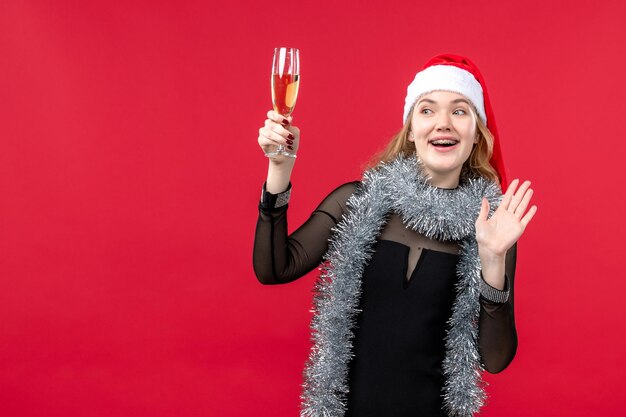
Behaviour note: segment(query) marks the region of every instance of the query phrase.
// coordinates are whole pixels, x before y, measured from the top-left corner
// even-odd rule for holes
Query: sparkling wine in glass
[[[287,117],[290,116],[295,106],[298,93],[300,73],[299,50],[295,48],[282,48],[275,48],[274,53],[271,82],[272,99],[274,110],[283,116]],[[282,155],[295,158],[295,153],[291,152],[281,144],[277,149],[267,154],[268,157],[272,157]]]

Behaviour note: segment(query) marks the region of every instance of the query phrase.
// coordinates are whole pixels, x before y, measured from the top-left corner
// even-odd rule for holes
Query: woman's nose
[[[450,128],[450,118],[448,114],[444,113],[440,113],[437,118],[437,130],[449,130]]]

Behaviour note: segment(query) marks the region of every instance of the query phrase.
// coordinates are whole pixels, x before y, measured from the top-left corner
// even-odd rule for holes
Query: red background
[[[491,397],[483,416],[624,416],[624,275],[623,271],[625,118],[626,10],[619,0],[587,2],[417,1],[216,2],[206,1],[51,1],[5,0],[0,5],[0,404],[2,416],[297,416],[302,367],[307,355],[309,311],[314,274],[284,287],[264,287],[257,283],[250,264],[257,203],[267,164],[255,141],[270,104],[269,75],[273,47],[283,45],[301,48],[302,84],[294,122],[304,131],[295,176],[289,224],[298,226],[326,193],[342,182],[359,178],[360,168],[400,126],[405,89],[419,67],[436,52],[464,53],[477,63],[487,80],[501,136],[508,176],[532,179],[539,211],[519,245],[516,309],[520,344],[517,358],[504,373],[488,377]]]

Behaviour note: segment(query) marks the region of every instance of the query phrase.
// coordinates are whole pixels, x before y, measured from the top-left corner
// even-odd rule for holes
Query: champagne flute
[[[296,48],[291,48],[281,47],[274,50],[271,84],[272,96],[274,111],[286,117],[290,116],[295,106],[298,92],[300,73],[299,50]],[[266,156],[271,157],[282,155],[289,157],[296,158],[295,154],[287,149],[281,144],[273,151],[266,154]]]

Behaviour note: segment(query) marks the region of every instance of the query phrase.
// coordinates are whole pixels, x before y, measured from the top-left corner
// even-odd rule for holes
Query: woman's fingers
[[[529,188],[528,188],[524,194],[522,199],[514,211],[515,215],[519,218],[521,218],[524,214],[525,213],[530,201],[533,194],[533,190]]]
[[[259,130],[259,145],[262,141],[266,144],[279,145],[287,145],[287,139],[279,134],[268,128],[264,127]]]
[[[481,204],[481,208],[477,219],[479,221],[485,221],[488,219],[489,209],[489,203],[487,199],[483,197]]]
[[[269,139],[273,140],[279,143],[279,144],[288,145],[292,144],[295,139],[295,137],[293,133],[280,125],[267,119],[264,127],[260,129],[260,134],[264,136]]]
[[[283,137],[287,140],[294,140],[295,138],[293,133],[294,127],[290,125],[282,125],[277,123],[270,119],[266,119],[264,127],[265,127]]]
[[[532,206],[521,220],[521,223],[525,229],[530,222],[537,211],[537,206]]]
[[[291,116],[287,117],[283,116],[276,112],[272,110],[269,110],[267,114],[268,119],[273,121],[274,122],[280,124],[284,126],[291,124],[292,118]]]
[[[520,185],[512,197],[508,206],[507,210],[511,212],[515,213],[517,208],[523,199],[527,190],[528,190],[532,182],[526,181]]]
[[[519,180],[518,179],[514,179],[509,186],[505,194],[504,194],[501,202],[498,209],[507,210],[517,187]]]
[[[263,127],[259,129],[258,142],[266,154],[267,153],[274,150],[277,146],[282,145],[286,147],[287,149],[295,151],[299,137],[299,129],[296,127],[291,125],[292,118],[290,117],[286,118],[273,111],[269,111]]]
[[[260,129],[260,135],[262,135],[269,139],[274,140],[283,144],[290,140],[293,141],[295,138],[294,134],[288,129],[294,129],[289,125],[283,125],[277,122],[273,118],[269,118],[265,120],[264,127]],[[268,115],[273,112],[269,111]]]
[[[528,211],[526,211],[529,205],[534,191],[530,188],[531,182],[526,180],[518,189],[519,180],[515,179],[508,188],[506,193],[503,197],[500,207],[515,215],[520,221],[524,228],[529,224],[537,210],[537,206],[533,205]]]

